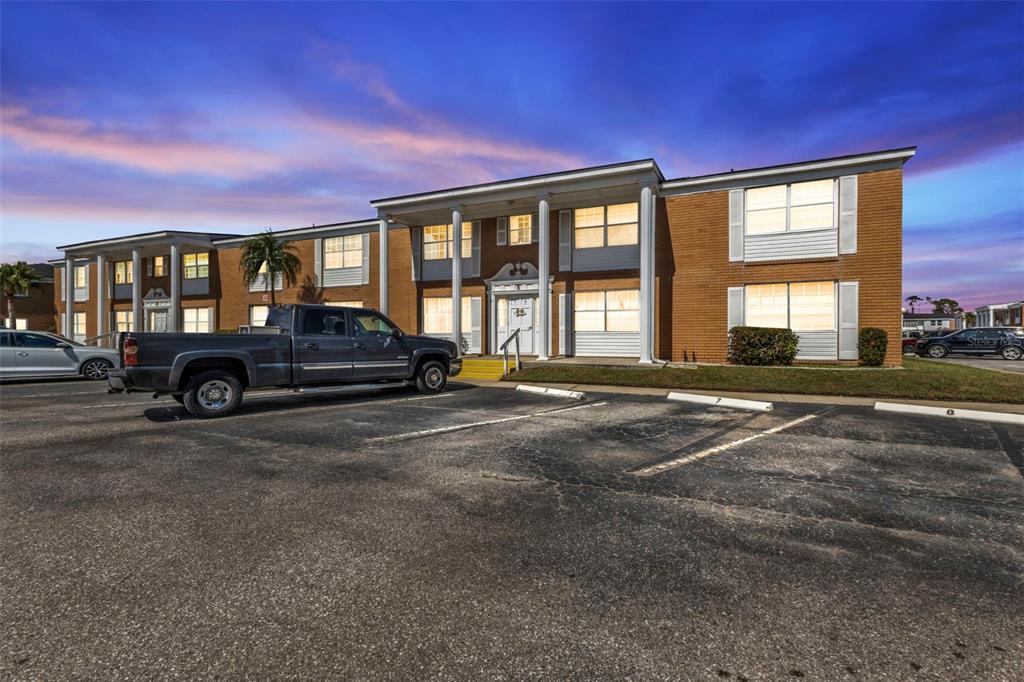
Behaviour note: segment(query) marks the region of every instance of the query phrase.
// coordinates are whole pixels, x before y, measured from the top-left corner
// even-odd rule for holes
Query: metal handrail
[[[84,345],[94,345],[99,346],[99,343],[91,343],[97,341],[101,339],[107,339],[108,337],[113,341],[120,332],[116,331],[112,331],[106,333],[83,339],[81,342]]]
[[[520,342],[519,337],[520,333],[520,329],[516,328],[513,332],[500,346],[499,350],[503,351],[503,372],[506,376],[509,373],[508,368],[508,346],[514,339],[515,343],[515,370],[518,371],[521,369],[520,354]]]

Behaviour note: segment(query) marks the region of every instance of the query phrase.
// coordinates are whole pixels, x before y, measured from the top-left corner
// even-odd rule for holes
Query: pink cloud
[[[23,107],[4,106],[0,114],[3,124],[1,134],[26,152],[42,152],[64,156],[91,159],[162,174],[205,174],[240,179],[262,174],[285,165],[285,159],[268,152],[220,143],[188,139],[166,140],[101,127],[86,120],[36,114]]]

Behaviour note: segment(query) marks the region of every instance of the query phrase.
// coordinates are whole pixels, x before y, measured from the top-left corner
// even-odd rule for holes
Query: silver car
[[[116,366],[119,361],[118,352],[114,349],[83,345],[58,335],[46,332],[22,331],[0,329],[0,379],[43,377],[80,376],[88,379],[105,380],[110,369]]]

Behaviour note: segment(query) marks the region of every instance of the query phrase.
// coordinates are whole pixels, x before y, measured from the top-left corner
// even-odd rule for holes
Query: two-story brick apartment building
[[[276,301],[314,300],[377,308],[410,332],[452,337],[458,329],[467,353],[492,353],[518,329],[524,351],[544,359],[560,355],[725,362],[727,329],[739,324],[791,328],[799,334],[799,360],[832,362],[856,360],[858,329],[878,326],[889,332],[888,364],[900,362],[902,239],[902,166],[916,151],[907,148],[667,181],[653,159],[575,170],[370,201],[377,214],[373,219],[280,231],[275,234],[294,243],[301,261],[303,285],[275,290]],[[245,285],[238,265],[244,236],[168,231],[62,246],[66,258],[56,262],[61,327],[67,336],[89,337],[126,329],[205,331],[263,322],[269,302],[268,281]],[[64,300],[74,300],[74,316],[65,315]]]

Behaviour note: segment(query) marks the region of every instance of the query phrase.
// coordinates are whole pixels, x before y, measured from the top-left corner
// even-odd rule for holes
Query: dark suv
[[[1011,327],[985,327],[983,328],[969,328],[941,336],[923,337],[918,340],[915,351],[917,355],[935,358],[943,358],[950,354],[987,355],[997,354],[1008,360],[1018,360],[1024,357],[1024,329]]]

